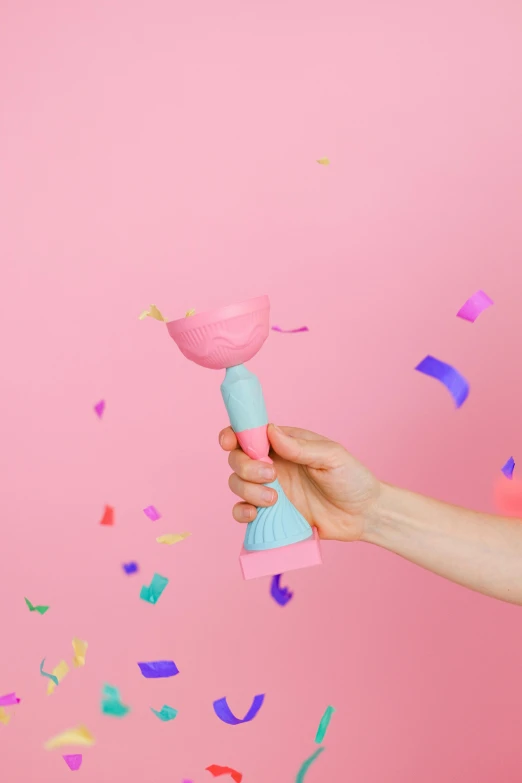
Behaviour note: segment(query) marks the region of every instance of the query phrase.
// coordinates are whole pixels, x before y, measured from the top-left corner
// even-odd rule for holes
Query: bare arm
[[[483,514],[450,505],[387,485],[382,485],[382,490],[361,539],[377,545],[454,582],[489,596],[516,604],[522,605],[522,521]]]

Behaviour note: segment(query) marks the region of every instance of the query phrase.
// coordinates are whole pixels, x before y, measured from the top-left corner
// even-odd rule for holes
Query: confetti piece
[[[467,398],[469,393],[469,385],[465,378],[453,367],[429,355],[428,354],[415,368],[415,370],[441,381],[446,387],[454,399],[457,408],[461,407]]]
[[[311,765],[315,760],[324,750],[324,745],[315,751],[314,754],[304,761],[302,765],[297,774],[295,783],[303,783],[306,774],[308,770]]]
[[[41,605],[35,606],[26,598],[24,598],[25,601],[28,607],[30,612],[36,611],[37,612],[41,615],[45,614],[49,609],[51,607]]]
[[[130,707],[123,704],[120,697],[119,689],[109,685],[104,685],[102,691],[102,696],[101,709],[103,714],[114,717],[123,717],[130,711]]]
[[[236,718],[231,711],[228,705],[226,697],[214,701],[213,706],[215,712],[219,719],[230,725],[238,725],[252,720],[258,713],[264,701],[264,694],[255,695],[251,706],[243,719]]]
[[[17,698],[15,692],[7,694],[0,696],[0,707],[11,706],[20,703],[20,698]]]
[[[10,721],[11,720],[11,716],[3,709],[5,708],[0,707],[0,721],[3,725],[7,725]]]
[[[150,317],[156,320],[160,321],[165,322],[166,320],[161,313],[158,308],[154,305],[150,305],[150,309],[141,313],[138,320],[142,320],[148,317]]]
[[[106,504],[104,511],[103,517],[100,521],[100,524],[106,526],[110,526],[114,525],[114,508]]]
[[[206,768],[207,772],[208,771],[215,777],[227,774],[229,774],[236,783],[241,783],[243,777],[242,773],[239,772],[230,767],[213,764]]]
[[[171,660],[169,661],[139,662],[138,665],[142,675],[146,678],[165,678],[177,675],[179,671],[175,663]]]
[[[514,457],[510,457],[505,464],[501,469],[502,473],[509,479],[512,479],[515,466],[515,462],[513,458]]]
[[[196,311],[195,309],[190,309],[192,310],[188,310],[185,314],[186,319],[187,318],[192,316],[195,315]]]
[[[328,158],[324,157],[325,158],[318,159],[316,162],[322,165],[330,165],[330,161]]]
[[[284,606],[292,599],[293,595],[289,588],[280,586],[280,579],[283,574],[273,575],[271,584],[270,593],[272,597],[280,606]]]
[[[95,743],[95,739],[85,726],[80,725],[80,726],[65,731],[47,741],[43,747],[47,750],[51,750],[62,746],[71,745],[91,746]]]
[[[149,586],[143,585],[140,592],[140,598],[143,600],[153,604],[157,603],[169,581],[167,578],[155,573]]]
[[[57,679],[60,683],[69,671],[69,667],[67,663],[63,660],[53,669],[52,673]],[[54,691],[56,687],[55,682],[49,682],[47,692],[48,695],[51,695]]]
[[[335,710],[332,706],[328,706],[325,711],[322,717],[316,734],[315,741],[317,744],[321,744],[323,742],[331,717]]]
[[[74,653],[73,662],[74,667],[78,668],[85,665],[85,661],[86,653],[88,646],[87,642],[75,637],[72,641],[72,645]]]
[[[45,663],[45,658],[41,661],[40,667],[40,671],[41,675],[45,677],[50,679],[57,686],[59,685],[59,681],[57,677],[53,674],[46,673],[43,669],[43,667]]]
[[[152,521],[156,521],[160,519],[161,515],[154,506],[152,506],[152,505],[142,510],[148,518]]]
[[[289,329],[285,330],[278,326],[272,326],[271,328],[275,331],[281,333],[291,333],[308,332],[309,328],[307,326],[299,327],[301,328]]]
[[[125,573],[130,574],[138,572],[139,568],[137,563],[135,562],[131,562],[127,563],[124,563],[122,566],[125,572]]]
[[[172,545],[181,541],[185,539],[192,534],[186,532],[179,534],[164,534],[156,538],[156,542],[161,544]]]
[[[106,404],[104,400],[100,400],[94,407],[94,410],[99,418],[101,419],[103,415],[105,408]]]
[[[486,293],[480,290],[479,290],[466,301],[457,313],[457,316],[463,319],[473,323],[483,311],[493,305],[494,303]]]
[[[72,771],[76,771],[80,769],[82,762],[82,754],[68,754],[62,756],[64,760],[68,766]]]
[[[178,711],[171,707],[167,705],[163,705],[160,711],[155,710],[154,708],[150,708],[151,710],[161,721],[166,722],[173,720],[177,715]]]

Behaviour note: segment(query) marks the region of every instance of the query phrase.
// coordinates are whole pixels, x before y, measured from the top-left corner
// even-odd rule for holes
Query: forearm
[[[391,551],[437,574],[471,589],[502,600],[522,605],[522,522],[478,513],[449,505],[384,484],[381,494],[370,519],[363,540]]]

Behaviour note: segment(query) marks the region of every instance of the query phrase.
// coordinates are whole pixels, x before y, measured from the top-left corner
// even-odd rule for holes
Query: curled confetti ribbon
[[[176,675],[180,672],[173,660],[168,661],[139,662],[138,665],[142,674],[145,678],[162,678],[171,677]]]
[[[270,592],[272,597],[280,606],[284,606],[292,599],[293,595],[289,588],[280,586],[280,579],[283,574],[277,574],[272,577]]]
[[[428,354],[415,368],[415,370],[434,378],[444,384],[454,399],[457,408],[461,407],[467,398],[469,393],[469,384],[463,376],[453,367],[429,355]]]
[[[41,661],[40,667],[40,671],[41,675],[49,679],[57,686],[59,685],[59,681],[56,675],[52,674],[50,674],[44,671],[43,667],[45,663],[45,658]]]
[[[241,783],[243,777],[242,773],[239,772],[227,766],[222,766],[214,764],[206,768],[214,777],[229,774],[236,783]]]
[[[473,323],[483,311],[493,305],[494,303],[486,293],[480,290],[479,290],[466,301],[457,313],[457,316],[463,319]]]
[[[226,697],[214,701],[213,706],[215,712],[219,719],[230,725],[238,725],[252,720],[258,713],[264,701],[264,694],[255,695],[251,706],[243,719],[239,719],[233,715],[228,705]]]
[[[320,746],[309,758],[304,761],[297,774],[296,779],[296,783],[303,783],[306,774],[308,770],[311,765],[316,759],[324,750],[324,746]]]
[[[501,469],[502,473],[509,479],[513,479],[513,473],[515,466],[515,462],[513,458],[514,457],[510,457]]]
[[[75,728],[67,730],[47,741],[43,747],[47,750],[51,750],[66,745],[76,745],[89,746],[95,744],[95,739],[85,726],[81,725]]]
[[[82,754],[67,754],[62,756],[67,765],[72,771],[76,771],[80,769],[82,762]]]

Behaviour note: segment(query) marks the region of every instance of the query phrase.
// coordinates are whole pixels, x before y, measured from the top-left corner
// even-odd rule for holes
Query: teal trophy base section
[[[248,523],[244,541],[244,550],[255,552],[270,550],[305,541],[313,536],[312,528],[301,514],[289,500],[285,494],[277,478],[275,481],[267,485],[277,491],[279,500],[272,506],[257,509],[257,516],[253,522]]]

